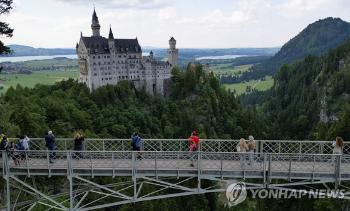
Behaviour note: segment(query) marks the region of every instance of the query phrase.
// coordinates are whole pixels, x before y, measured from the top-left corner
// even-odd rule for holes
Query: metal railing
[[[265,180],[273,178],[306,178],[310,179],[319,178],[326,178],[336,180],[350,180],[350,156],[346,155],[314,154],[292,154],[258,153],[254,154],[250,164],[249,153],[225,152],[207,152],[161,151],[145,151],[141,152],[129,151],[56,151],[54,156],[48,151],[33,151],[19,152],[20,165],[16,165],[13,161],[13,154],[3,151],[2,156],[1,163],[3,174],[20,175],[71,175],[71,174],[92,176],[114,176],[118,175],[133,176],[136,174],[158,176],[158,175],[177,176],[216,176],[237,177],[264,178]],[[192,158],[194,165],[190,166]],[[54,162],[50,162],[51,158]]]
[[[279,153],[277,154],[286,153],[311,154],[332,154],[333,146],[331,141],[311,141],[273,140],[256,140],[256,152],[263,153]],[[126,151],[131,150],[131,139],[86,139],[84,143],[84,150],[89,151]],[[143,151],[188,151],[189,149],[188,139],[143,139]],[[202,139],[200,143],[200,151],[205,152],[236,152],[236,147],[239,141],[237,140],[209,139]],[[72,150],[74,146],[74,142],[73,139],[66,139],[56,138],[56,144],[57,150]],[[32,138],[30,144],[30,150],[46,150],[44,138]],[[350,143],[345,143],[343,150],[343,154],[350,154]]]

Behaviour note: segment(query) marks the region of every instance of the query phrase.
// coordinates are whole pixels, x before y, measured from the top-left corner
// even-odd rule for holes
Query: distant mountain
[[[320,57],[309,56],[302,60],[290,65],[285,65],[277,72],[271,94],[266,100],[266,112],[276,120],[276,128],[279,128],[281,134],[288,134],[288,138],[306,139],[329,140],[338,135],[342,136],[346,140],[350,140],[350,70],[350,39],[344,44],[324,55]],[[326,136],[327,129],[330,136]]]
[[[280,48],[239,48],[217,49],[200,49],[188,48],[180,49],[180,60],[191,61],[198,57],[211,56],[236,55],[264,56],[271,56],[275,54]],[[57,48],[53,49],[47,48],[34,48],[29,46],[21,45],[9,45],[13,53],[9,55],[3,55],[6,56],[37,56],[60,55],[67,55],[76,54],[75,48]],[[149,47],[145,47],[142,51],[146,53],[152,50],[155,54],[156,58],[157,57],[163,58],[167,56],[167,50],[164,48]]]
[[[260,64],[253,66],[251,70],[242,75],[242,80],[248,80],[252,79],[261,78],[267,75],[274,75],[277,71],[283,64],[290,63],[303,58],[309,55],[313,55],[318,56],[323,54],[327,52],[331,49],[336,48],[350,38],[350,23],[344,21],[339,18],[327,18],[311,24],[295,37],[285,44],[276,55],[272,57],[264,62]]]
[[[60,55],[67,55],[76,54],[76,53],[75,49],[71,48],[55,48],[51,49],[45,48],[34,48],[29,46],[21,45],[9,45],[9,46],[12,51],[13,52],[9,55],[5,55],[8,56],[41,56]]]

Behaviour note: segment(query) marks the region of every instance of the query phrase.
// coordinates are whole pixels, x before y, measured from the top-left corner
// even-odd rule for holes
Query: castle
[[[86,37],[81,34],[80,40],[76,47],[78,57],[80,74],[79,81],[86,84],[91,91],[105,85],[110,84],[114,85],[121,81],[126,80],[132,81],[137,89],[145,89],[148,93],[155,94],[164,94],[164,89],[165,81],[170,79],[171,75],[171,69],[177,65],[178,59],[178,49],[176,49],[176,41],[173,37],[169,40],[168,61],[157,61],[154,57],[152,50],[148,56],[143,56],[141,47],[138,42],[138,39],[115,39],[111,27],[108,38],[100,36],[100,25],[95,9],[92,16],[92,22],[91,26],[92,32],[92,36]]]

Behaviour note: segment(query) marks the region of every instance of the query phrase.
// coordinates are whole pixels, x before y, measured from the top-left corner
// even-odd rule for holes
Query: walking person
[[[199,151],[199,146],[200,140],[198,136],[196,131],[194,131],[190,134],[192,135],[188,138],[189,142],[189,149],[190,153],[191,167],[194,167],[194,158],[197,153],[198,149]]]
[[[240,152],[240,164],[242,168],[245,165],[246,161],[246,153],[248,149],[248,146],[245,139],[243,138],[241,138],[237,146],[237,152]]]
[[[140,152],[142,148],[142,140],[140,136],[139,136],[137,132],[136,132],[132,135],[131,140],[132,149],[133,151],[137,151],[140,153],[137,153],[137,159],[142,159],[141,153]]]
[[[254,154],[256,146],[256,144],[253,136],[251,134],[249,137],[248,145],[247,143],[248,147],[249,163],[248,165],[253,165],[254,161]]]
[[[56,158],[56,151],[55,153],[56,148],[55,141],[55,137],[52,131],[50,129],[50,132],[49,130],[45,136],[45,140],[47,149],[48,149],[50,154],[49,155],[49,161],[50,163],[54,163],[54,161]]]
[[[79,159],[82,158],[82,153],[77,151],[82,151],[83,149],[84,137],[81,132],[77,132],[75,135],[74,140],[74,151],[76,151],[75,154],[75,158]]]

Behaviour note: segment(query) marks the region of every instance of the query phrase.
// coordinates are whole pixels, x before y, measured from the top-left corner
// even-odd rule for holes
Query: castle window
[[[93,59],[95,59],[95,56],[93,56]]]
[[[100,59],[100,56],[98,56],[98,59]]]

